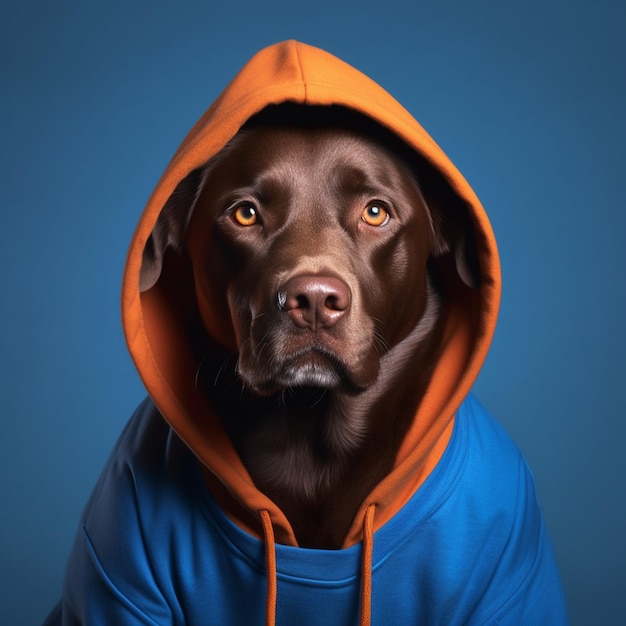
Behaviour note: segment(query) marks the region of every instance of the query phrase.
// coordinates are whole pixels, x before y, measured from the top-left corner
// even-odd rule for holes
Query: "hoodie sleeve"
[[[485,591],[478,608],[479,617],[471,623],[507,625],[532,624],[568,625],[568,618],[564,593],[551,541],[537,497],[534,477],[518,448],[503,430],[474,398],[470,397],[468,405],[472,407],[476,430],[480,432],[475,439],[467,467],[473,469],[468,476],[479,488],[474,494],[472,504],[466,511],[468,520],[482,519],[482,535],[474,536],[478,543],[475,574],[482,573]],[[486,467],[496,468],[490,477]]]
[[[83,527],[78,533],[68,567],[64,588],[63,598],[45,626],[69,626],[123,624],[127,626],[165,626],[173,623],[172,616],[160,591],[149,575],[142,579],[137,561],[138,550],[133,548],[133,555],[128,555],[124,560],[127,570],[125,579],[116,581],[107,572],[99,559],[95,546],[87,533],[87,529]]]
[[[496,575],[485,599],[489,609],[486,614],[490,617],[482,623],[514,626],[521,624],[549,624],[553,626],[567,626],[568,620],[565,598],[551,541],[536,498],[533,478],[524,462],[522,470],[524,475],[521,497],[525,510],[521,511],[502,554],[498,567],[501,573]]]
[[[146,434],[153,435],[147,439],[159,449],[159,439],[164,440],[158,432],[139,432],[151,424],[152,431],[163,430],[160,420],[146,420],[154,408],[145,402],[137,411],[122,435],[85,509],[66,570],[62,600],[48,620],[46,626],[102,625],[121,624],[128,626],[165,626],[174,622],[173,613],[160,586],[158,574],[154,569],[150,551],[160,541],[158,537],[150,536],[148,545],[143,503],[157,497],[161,472],[151,471],[149,481],[145,474],[146,463],[134,464],[138,451],[128,448],[146,440]]]

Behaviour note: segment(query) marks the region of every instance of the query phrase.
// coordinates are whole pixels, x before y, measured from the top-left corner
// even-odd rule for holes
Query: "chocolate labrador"
[[[197,302],[212,302],[211,311],[201,309],[201,325],[196,342],[200,351],[197,384],[206,386],[227,431],[257,487],[276,502],[286,514],[301,546],[339,548],[362,498],[391,470],[396,451],[419,403],[436,357],[446,308],[432,260],[456,248],[458,272],[472,282],[463,226],[444,224],[440,213],[424,196],[412,162],[375,137],[361,131],[337,126],[270,124],[259,122],[244,128],[199,174],[199,185],[185,243],[193,271]]]

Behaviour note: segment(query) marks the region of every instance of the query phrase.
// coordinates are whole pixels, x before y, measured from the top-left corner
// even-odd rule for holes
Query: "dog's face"
[[[427,266],[437,236],[429,210],[408,166],[375,142],[354,132],[336,129],[259,128],[243,130],[207,168],[187,234],[187,244],[193,267],[195,287],[204,326],[213,339],[238,352],[238,372],[246,387],[263,396],[294,387],[309,387],[357,392],[372,386],[378,377],[381,357],[406,337],[420,322],[426,306],[428,287]]]

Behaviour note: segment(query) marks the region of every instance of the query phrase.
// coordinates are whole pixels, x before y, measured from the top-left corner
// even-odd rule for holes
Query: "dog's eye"
[[[383,226],[389,221],[390,217],[386,208],[380,203],[371,203],[363,211],[362,216],[362,220],[371,226]]]
[[[257,223],[258,216],[256,208],[251,204],[242,204],[235,209],[233,213],[233,218],[239,225],[244,226],[251,226]]]

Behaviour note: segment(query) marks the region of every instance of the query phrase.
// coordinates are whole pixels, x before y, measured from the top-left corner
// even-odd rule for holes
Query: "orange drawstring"
[[[371,616],[372,575],[373,532],[374,530],[374,517],[376,505],[372,504],[368,506],[365,514],[363,531],[362,570],[361,607],[360,620],[360,626],[370,626]]]
[[[266,626],[274,626],[276,617],[277,587],[277,579],[275,541],[273,528],[270,516],[267,510],[259,510],[265,539],[266,574],[267,584],[266,611]]]
[[[363,528],[362,575],[360,618],[360,626],[370,626],[371,618],[372,570],[374,519],[376,505],[372,504],[366,509]],[[274,532],[269,512],[261,509],[259,513],[262,523],[265,541],[266,576],[267,580],[266,615],[265,626],[275,626],[277,597],[277,576]]]

